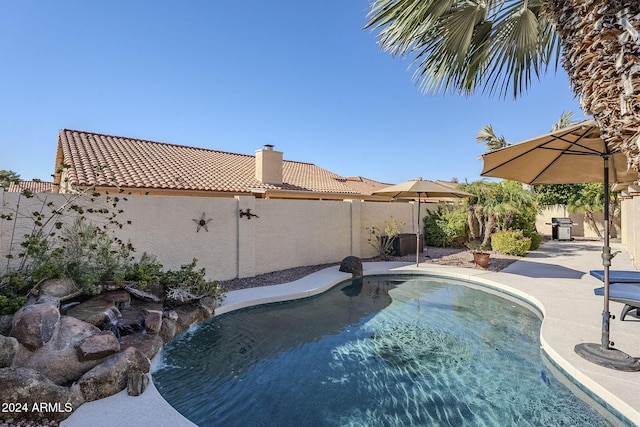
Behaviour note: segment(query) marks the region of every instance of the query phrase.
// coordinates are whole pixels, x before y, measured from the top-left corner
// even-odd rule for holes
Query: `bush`
[[[405,225],[405,221],[398,221],[391,215],[386,221],[385,219],[384,230],[377,226],[366,227],[366,229],[369,234],[368,243],[378,251],[380,257],[385,260],[388,258],[392,251],[393,242],[395,237],[402,231],[402,227]]]
[[[492,248],[496,251],[508,255],[524,256],[530,248],[532,243],[532,239],[524,236],[522,230],[510,230],[506,231],[501,231],[492,235]]]
[[[533,231],[531,232],[525,232],[523,233],[525,237],[527,237],[531,239],[531,246],[528,250],[535,250],[539,247],[542,242],[543,238],[543,234]]]
[[[182,302],[189,302],[204,297],[211,297],[218,301],[223,301],[225,297],[225,292],[219,282],[206,280],[206,272],[204,268],[196,269],[197,259],[194,258],[191,263],[182,265],[179,270],[166,272],[161,279],[162,284],[168,287],[167,296],[170,299]]]
[[[451,210],[441,207],[434,211],[428,211],[423,221],[424,227],[425,241],[427,245],[439,247],[458,246],[462,244],[466,238],[468,226],[466,214],[463,210],[457,209]]]

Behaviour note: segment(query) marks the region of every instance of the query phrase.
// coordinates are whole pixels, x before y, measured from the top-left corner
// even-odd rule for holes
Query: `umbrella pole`
[[[602,258],[604,274],[604,306],[602,314],[602,319],[601,342],[599,345],[594,343],[585,343],[576,345],[574,351],[587,360],[599,365],[609,368],[624,371],[636,371],[640,370],[640,361],[616,349],[612,348],[613,343],[610,340],[610,321],[612,317],[609,310],[609,296],[610,274],[611,259],[616,255],[611,254],[609,230],[609,161],[610,155],[603,155],[604,163],[604,241],[602,253]]]
[[[602,316],[602,326],[601,349],[606,350],[611,349],[610,334],[610,321],[611,317],[609,309],[610,266],[612,257],[610,245],[609,214],[609,156],[603,156],[604,162],[604,206],[603,210],[604,214],[604,240],[602,258],[604,274],[604,306]]]
[[[420,238],[420,212],[421,196],[421,192],[418,192],[418,209],[417,220],[416,241],[416,267],[420,266],[419,265],[419,260]]]

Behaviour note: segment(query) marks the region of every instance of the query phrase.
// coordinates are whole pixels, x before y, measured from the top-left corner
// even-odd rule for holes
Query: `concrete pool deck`
[[[484,284],[517,296],[535,305],[545,315],[541,330],[541,345],[557,366],[580,383],[582,388],[597,396],[614,410],[636,425],[640,425],[640,394],[636,389],[640,376],[640,372],[622,372],[602,367],[587,361],[575,353],[574,346],[580,343],[600,343],[603,300],[592,291],[602,283],[588,274],[590,269],[602,269],[601,251],[602,243],[598,241],[550,241],[500,272],[494,272],[471,268],[452,267],[426,263],[421,264],[392,262],[364,263],[365,274],[408,272],[451,276]],[[108,398],[83,404],[67,419],[60,424],[65,427],[129,425],[178,426],[194,426],[165,401],[151,382],[146,391],[138,397],[128,397],[126,390]],[[229,292],[226,299],[215,311],[220,314],[257,304],[291,299],[318,294],[351,276],[332,266],[291,283]],[[623,322],[618,319],[623,305],[612,301],[609,309],[616,318],[611,321],[610,339],[616,343],[614,347],[634,357],[640,357],[640,319],[631,314]],[[612,270],[635,270],[631,261],[619,242],[612,241],[612,251],[623,251],[613,259]]]

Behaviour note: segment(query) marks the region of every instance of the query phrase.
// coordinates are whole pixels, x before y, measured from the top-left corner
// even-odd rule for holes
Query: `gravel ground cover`
[[[286,283],[293,281],[308,275],[316,271],[333,266],[338,266],[338,263],[298,267],[267,273],[248,278],[239,278],[221,282],[222,286],[228,291]],[[424,262],[445,265],[468,268],[483,269],[474,264],[472,253],[465,249],[442,248],[436,247],[426,247],[420,257],[420,263]],[[489,264],[486,270],[495,271],[500,271],[522,257],[504,255],[492,251]],[[389,261],[398,261],[415,262],[415,254],[399,257],[390,257]],[[363,259],[363,261],[374,261],[377,259]]]

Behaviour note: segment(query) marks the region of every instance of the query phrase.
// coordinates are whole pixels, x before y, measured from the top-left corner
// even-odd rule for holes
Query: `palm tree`
[[[450,0],[372,0],[367,27],[377,30],[381,47],[392,54],[411,57],[416,70],[414,78],[424,92],[456,92],[468,95],[480,88],[483,92],[505,96],[510,92],[516,97],[528,89],[532,78],[545,73],[551,65],[555,69],[560,62],[568,74],[572,89],[579,96],[584,114],[593,115],[604,139],[611,147],[620,147],[636,170],[640,170],[640,96],[640,18],[640,2],[635,0]]]
[[[487,151],[493,151],[511,145],[503,136],[497,137],[495,133],[491,124],[488,124],[481,129],[476,136],[476,140],[478,143],[482,143],[486,144]]]
[[[579,191],[573,194],[568,204],[568,209],[570,213],[584,213],[587,222],[592,230],[597,234],[598,238],[602,238],[602,234],[598,227],[594,214],[597,212],[602,212],[604,208],[603,191],[602,184],[598,183],[592,183],[588,184],[584,184]]]
[[[500,183],[485,181],[475,181],[471,183],[461,185],[461,189],[475,195],[468,200],[467,207],[467,219],[469,227],[471,240],[482,239],[482,246],[488,246],[493,232],[497,229],[506,230],[510,228],[515,215],[532,206],[534,202],[531,193],[523,189],[521,184],[514,181],[504,181]]]
[[[563,128],[565,128],[574,124],[578,122],[572,119],[574,113],[570,111],[564,111],[559,119],[553,126],[550,132],[554,132]]]

